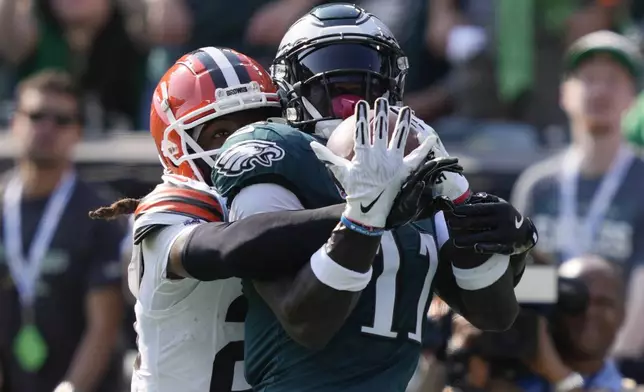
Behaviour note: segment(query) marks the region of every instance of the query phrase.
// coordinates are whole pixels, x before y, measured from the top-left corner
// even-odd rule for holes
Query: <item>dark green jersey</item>
[[[286,124],[269,122],[258,122],[243,128],[231,135],[223,146],[215,167],[212,180],[218,192],[230,202],[242,188],[259,183],[273,183],[283,186],[295,194],[305,208],[318,208],[343,202],[340,193],[324,164],[318,160],[310,147],[310,143],[315,140],[312,136],[304,133]]]
[[[244,282],[244,290],[249,302],[249,312],[246,320],[245,337],[245,359],[247,380],[257,391],[272,392],[302,391],[385,392],[404,391],[416,368],[420,352],[421,332],[431,293],[431,283],[437,264],[436,246],[432,234],[418,231],[415,227],[407,226],[393,232],[388,232],[383,236],[382,249],[374,262],[372,281],[363,292],[355,309],[339,331],[324,349],[317,351],[309,350],[291,340],[281,327],[272,312],[256,292],[250,282]]]
[[[275,392],[310,391],[387,392],[404,391],[416,367],[420,352],[421,333],[431,294],[431,287],[438,260],[433,224],[423,229],[409,225],[384,235],[380,250],[374,263],[372,280],[362,294],[356,307],[343,326],[324,349],[317,351],[307,349],[290,339],[271,310],[254,289],[251,282],[244,282],[244,291],[249,305],[245,331],[245,362],[247,379],[256,391]],[[233,198],[240,188],[260,182],[275,182],[293,191],[308,209],[338,202],[338,192],[326,169],[317,159],[309,147],[311,137],[282,125],[261,123],[229,138],[218,162],[214,182],[223,196]],[[254,152],[240,153],[245,146],[252,146]]]

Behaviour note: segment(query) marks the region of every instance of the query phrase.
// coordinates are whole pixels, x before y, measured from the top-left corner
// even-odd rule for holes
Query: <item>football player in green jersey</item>
[[[362,217],[378,211],[379,190],[366,194],[343,189],[356,200],[348,198],[342,227],[333,232],[357,232],[365,236],[363,245],[329,251],[328,244],[320,248],[297,275],[276,281],[244,281],[244,290],[249,306],[246,322],[246,378],[256,390],[285,391],[301,390],[322,391],[403,391],[415,368],[420,351],[421,333],[431,293],[438,290],[453,304],[460,303],[462,291],[455,290],[458,281],[470,291],[470,295],[505,299],[494,305],[510,316],[499,318],[494,313],[487,324],[476,323],[488,329],[504,329],[513,321],[516,303],[514,296],[515,268],[509,268],[509,256],[471,254],[464,258],[473,263],[482,258],[484,273],[479,270],[453,269],[460,272],[452,274],[447,260],[447,278],[440,281],[434,279],[439,267],[439,249],[455,248],[453,240],[447,245],[449,234],[445,222],[429,220],[426,225],[407,225],[393,231],[384,231],[384,210],[371,219]],[[232,135],[223,146],[213,172],[213,185],[229,200],[231,221],[270,211],[308,209],[342,202],[341,192],[321,160],[328,163],[338,182],[342,184],[345,166],[373,164],[373,160],[362,162],[358,153],[351,164],[327,151],[311,136],[277,120],[251,124]],[[374,259],[351,257],[373,249],[373,241],[381,247]],[[356,111],[358,128],[367,123],[367,110],[358,105]],[[376,116],[386,115],[390,105],[380,98],[376,103]],[[387,121],[377,121],[372,134],[387,135]],[[399,123],[411,120],[409,108],[401,111]],[[481,241],[474,230],[470,234],[478,242],[498,241],[498,233],[492,233],[491,241]],[[472,218],[472,213],[464,211],[463,219]],[[441,292],[441,287],[452,291]]]
[[[250,304],[246,324],[246,372],[248,381],[259,391],[403,391],[416,366],[420,350],[421,333],[429,300],[434,292],[481,329],[505,329],[512,323],[518,309],[513,289],[522,272],[525,253],[537,240],[532,222],[518,214],[511,205],[493,196],[476,194],[465,205],[449,206],[444,214],[390,231],[382,231],[383,219],[380,213],[375,229],[370,221],[351,219],[356,210],[367,213],[377,209],[367,201],[345,211],[342,229],[333,232],[355,231],[380,237],[380,248],[374,260],[357,262],[350,255],[371,249],[367,241],[363,246],[329,250],[333,240],[321,247],[295,276],[273,281],[244,281],[244,290]],[[382,22],[353,5],[336,4],[317,8],[292,26],[284,39],[271,72],[286,96],[288,122],[277,120],[249,125],[231,136],[225,144],[213,171],[213,184],[228,200],[232,221],[269,211],[310,209],[342,201],[341,192],[319,159],[327,162],[338,181],[347,162],[336,159],[317,144],[310,146],[315,137],[327,138],[341,120],[356,111],[356,124],[366,124],[366,114],[357,104],[362,98],[375,103],[375,117],[387,118],[390,109],[403,118],[410,115],[389,106],[401,103],[407,61],[392,35]],[[409,121],[431,138],[435,136],[432,128],[412,117]],[[387,121],[377,122],[373,134],[386,134]],[[432,197],[427,198],[427,216],[433,217]],[[443,147],[437,140],[435,153]]]

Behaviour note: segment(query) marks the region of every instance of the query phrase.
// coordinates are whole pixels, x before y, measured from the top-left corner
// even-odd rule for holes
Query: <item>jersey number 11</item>
[[[377,278],[375,286],[375,306],[373,326],[363,326],[361,330],[366,333],[391,338],[398,338],[398,332],[393,331],[394,315],[396,300],[398,294],[397,277],[401,262],[401,255],[392,233],[388,231],[382,236],[381,249],[383,264],[382,274]],[[420,255],[428,258],[428,267],[423,286],[418,299],[416,325],[415,332],[407,332],[407,338],[421,343],[423,321],[426,316],[425,312],[430,296],[431,283],[437,268],[438,254],[436,243],[433,236],[427,233],[420,233]]]

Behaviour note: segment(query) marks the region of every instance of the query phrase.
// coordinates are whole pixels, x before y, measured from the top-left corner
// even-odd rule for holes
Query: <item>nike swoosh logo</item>
[[[520,219],[517,216],[515,219],[515,227],[518,229],[522,226],[524,219],[522,215]]]
[[[384,189],[371,203],[366,206],[364,206],[361,202],[360,206],[361,212],[365,214],[369,212],[379,199],[382,195],[384,193]]]

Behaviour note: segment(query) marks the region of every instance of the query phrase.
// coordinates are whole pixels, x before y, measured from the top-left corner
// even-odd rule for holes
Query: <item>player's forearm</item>
[[[303,268],[293,280],[284,284],[254,284],[258,291],[267,301],[293,339],[310,348],[322,348],[335,335],[353,309],[365,284],[358,283],[359,278],[367,276],[363,282],[368,283],[372,264],[379,247],[380,237],[363,235],[339,225],[333,232],[326,245],[311,257],[311,262]],[[328,258],[339,267],[330,273],[322,267],[318,258]],[[338,277],[338,285],[328,281],[335,279],[334,274],[344,274],[348,271],[346,275]]]
[[[82,340],[77,348],[73,359],[67,374],[65,380],[74,386],[74,392],[89,392],[94,390],[103,377],[110,364],[117,341],[120,329],[113,326],[95,326],[89,328],[84,334]]]
[[[461,305],[460,314],[473,325],[479,329],[487,331],[504,331],[511,327],[519,312],[519,306],[514,291],[514,279],[512,270],[508,268],[501,278],[491,285],[477,290],[467,290],[459,287],[458,291]]]
[[[344,323],[346,319],[355,306],[360,296],[360,292],[341,291],[335,290],[318,281],[310,266],[306,265],[294,280],[275,282],[262,282],[254,281],[254,287],[271,308],[285,330],[294,341],[310,349],[322,349],[330,340]]]
[[[0,55],[6,60],[14,64],[18,64],[31,53],[37,38],[37,26],[33,11],[32,1],[4,0],[0,0]]]
[[[71,367],[65,380],[74,386],[74,391],[83,392],[93,391],[96,386],[103,376],[109,365],[116,341],[116,336],[107,336],[101,331],[94,331],[90,330],[85,333],[75,354]]]
[[[437,293],[451,308],[463,316],[473,325],[482,330],[491,331],[504,331],[512,325],[519,311],[519,306],[513,289],[519,281],[525,266],[524,262],[526,254],[509,257],[510,261],[502,269],[490,276],[490,267],[494,268],[491,263],[503,262],[498,255],[490,263],[486,261],[480,264],[478,270],[472,268],[470,279],[463,281],[463,274],[459,275],[460,281],[454,276],[454,269],[450,271],[449,264],[444,263],[440,264],[435,279]]]
[[[370,271],[380,243],[380,236],[367,236],[348,229],[342,225],[338,225],[322,249],[311,257],[311,261],[296,277],[285,303],[290,319],[295,322],[324,319],[330,317],[344,320],[362,289],[358,287],[342,287],[338,284],[335,288],[331,287],[332,283],[323,281],[337,278],[333,274],[342,273],[337,271],[331,273],[321,272],[315,265],[320,263],[315,259],[328,257],[331,263],[357,274],[365,274]],[[346,284],[352,285],[351,281]]]
[[[258,280],[269,280],[284,276],[291,276],[301,269],[309,260],[310,256],[323,245],[339,221],[344,209],[344,204],[311,210],[283,211],[258,214],[230,223],[210,223],[201,225],[193,230],[186,239],[181,257],[181,266],[190,277],[205,281],[235,277]]]
[[[92,392],[104,375],[110,363],[122,325],[123,304],[119,286],[106,286],[90,290],[85,299],[86,328],[83,336],[76,350],[65,380],[73,386],[75,391],[82,392]]]

